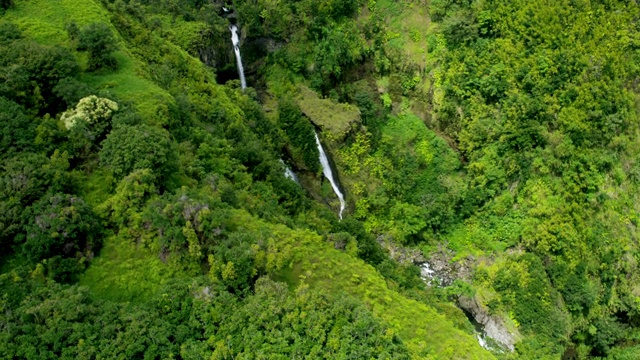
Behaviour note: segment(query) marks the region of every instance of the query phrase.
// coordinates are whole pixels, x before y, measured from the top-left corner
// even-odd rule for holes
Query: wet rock
[[[420,269],[421,277],[425,282],[431,283],[435,281],[438,285],[442,286],[442,282],[436,276],[436,272],[432,269],[430,263],[426,262],[419,265]]]
[[[485,335],[493,340],[500,345],[512,352],[515,350],[514,344],[518,341],[519,335],[510,332],[507,328],[502,318],[500,317],[489,314],[487,309],[485,309],[475,297],[460,296],[458,299],[458,305],[464,310],[471,314],[478,323],[482,325]]]
[[[435,275],[440,281],[440,286],[449,286],[457,279],[466,280],[470,280],[472,272],[473,263],[472,259],[464,259],[457,261],[453,261],[454,253],[450,249],[442,248],[429,256],[426,260]]]

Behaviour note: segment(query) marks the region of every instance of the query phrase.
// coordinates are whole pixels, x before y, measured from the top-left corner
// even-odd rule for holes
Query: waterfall
[[[336,181],[333,176],[332,170],[325,152],[320,142],[318,135],[314,131],[316,143],[319,151],[319,158],[322,168],[324,176],[328,179],[335,193],[340,201],[340,205],[339,218],[342,219],[342,214],[345,207],[345,202],[344,197],[340,190]]]
[[[285,168],[285,173],[284,171],[285,178],[291,179],[292,180],[297,183],[300,184],[300,183],[296,175],[286,164],[282,159],[279,160]]]
[[[232,34],[232,41],[234,48],[235,55],[237,60],[237,66],[241,83],[242,90],[246,89],[246,83],[240,51],[240,42],[239,37],[237,31],[238,30],[236,25],[231,25],[229,28]]]

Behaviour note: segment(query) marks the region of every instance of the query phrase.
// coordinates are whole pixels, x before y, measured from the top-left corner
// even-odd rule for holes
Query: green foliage
[[[430,14],[433,20],[440,21],[455,11],[461,9],[468,9],[473,1],[469,0],[463,0],[459,1],[455,0],[434,0],[430,2]]]
[[[135,126],[122,126],[114,129],[107,137],[102,144],[102,148],[99,153],[100,161],[105,165],[111,167],[117,178],[123,178],[135,170],[142,169],[154,169],[161,181],[166,179],[176,170],[176,154],[175,145],[171,141],[166,131],[147,125],[137,125]]]
[[[0,11],[1,9],[4,14],[4,11],[8,9],[9,8],[14,5],[14,4],[13,0],[3,0],[1,1],[0,2]]]
[[[119,227],[128,232],[133,233],[140,230],[141,222],[141,214],[145,204],[157,191],[155,184],[156,180],[152,171],[148,169],[140,169],[134,171],[121,180],[117,187],[115,194],[111,197],[101,206],[101,210],[106,211],[110,220]]]
[[[327,99],[321,99],[316,93],[305,87],[301,87],[297,103],[304,115],[310,119],[313,123],[324,131],[328,131],[331,137],[337,139],[342,139],[350,130],[358,125],[360,121],[360,114],[357,108],[349,104],[337,103],[333,100]]]
[[[635,312],[638,307],[620,300],[633,288],[614,281],[613,267],[624,273],[631,283],[637,283],[637,278],[626,270],[636,267],[623,253],[636,251],[635,231],[622,224],[631,221],[637,190],[627,158],[634,153],[637,128],[636,89],[628,84],[637,76],[636,53],[632,48],[638,37],[637,29],[630,25],[638,15],[638,8],[621,2],[485,2],[431,1],[431,14],[440,22],[432,49],[439,53],[434,72],[433,100],[436,126],[455,141],[467,162],[468,192],[461,208],[462,214],[473,214],[465,223],[465,231],[454,231],[449,239],[457,249],[466,249],[465,243],[496,250],[515,243],[544,261],[535,260],[532,254],[523,256],[527,270],[516,270],[513,264],[498,271],[494,287],[501,295],[503,310],[510,312],[527,335],[518,349],[520,354],[534,358],[553,353],[561,354],[564,348],[545,345],[573,341],[580,356],[607,356],[614,344],[624,347],[622,338],[628,336],[626,314]],[[536,303],[528,298],[529,291],[548,302]],[[526,274],[527,282],[516,284],[516,273]]]
[[[112,54],[117,48],[116,38],[109,26],[103,23],[92,23],[82,29],[78,35],[78,48],[88,52],[89,58],[87,67],[89,71],[93,71],[104,68],[109,69],[116,69],[118,65],[117,60]]]
[[[60,80],[56,86],[53,89],[54,94],[62,99],[67,105],[67,107],[71,107],[76,105],[81,99],[86,97],[92,93],[91,88],[86,84],[74,78],[65,78]]]
[[[460,162],[443,141],[425,127],[418,117],[408,114],[403,114],[397,117],[390,118],[382,129],[381,139],[375,152],[371,148],[372,144],[367,137],[357,136],[356,141],[339,153],[338,162],[345,168],[347,173],[358,174],[370,174],[383,186],[379,187],[367,186],[361,182],[353,185],[362,189],[362,198],[356,203],[356,216],[365,221],[365,227],[377,233],[388,231],[399,241],[406,242],[417,241],[424,234],[436,232],[450,224],[456,218],[454,213],[457,204],[462,198],[465,190],[457,172],[460,167]]]
[[[352,218],[346,218],[336,224],[334,229],[337,231],[343,231],[355,237],[357,241],[358,252],[357,253],[358,257],[375,266],[385,260],[385,255],[381,246],[371,234],[367,233],[363,225],[359,222]]]
[[[43,46],[29,40],[22,40],[10,33],[4,43],[0,44],[0,75],[4,79],[0,86],[0,95],[12,100],[25,107],[35,114],[42,114],[46,112],[55,113],[59,110],[61,101],[54,93],[54,89],[62,79],[71,78],[78,76],[80,69],[78,62],[72,53],[68,49],[58,46]]]
[[[11,22],[0,22],[0,44],[4,45],[4,44],[13,42],[15,40],[22,38],[22,33],[18,26]]]
[[[300,157],[301,162],[312,172],[317,173],[320,171],[319,152],[316,144],[313,125],[303,116],[301,111],[297,104],[290,99],[283,99],[278,103],[279,117],[278,122],[287,135],[294,152],[294,158]]]
[[[8,324],[8,329],[2,335],[3,344],[0,349],[0,353],[5,357],[16,357],[50,359],[48,358],[109,357],[125,356],[129,358],[146,357],[168,357],[179,352],[179,347],[174,341],[182,342],[187,337],[194,337],[193,333],[180,332],[177,325],[160,316],[164,311],[160,306],[143,308],[114,303],[95,302],[90,299],[88,289],[81,287],[65,287],[50,283],[39,287],[17,307],[15,313],[3,313],[3,323]],[[192,302],[184,302],[185,307],[190,310]]]
[[[222,358],[264,355],[286,357],[295,356],[409,359],[408,351],[398,338],[387,334],[387,328],[372,316],[370,311],[350,297],[339,294],[326,295],[304,287],[291,295],[283,284],[264,278],[258,282],[255,294],[243,301],[239,301],[230,294],[200,279],[185,281],[173,281],[162,288],[161,296],[146,304],[136,305],[92,300],[87,288],[75,286],[68,287],[49,282],[39,285],[27,280],[18,280],[19,285],[32,287],[31,296],[23,297],[12,312],[3,312],[0,316],[5,328],[0,337],[0,355],[9,358],[70,358],[87,357],[168,358],[178,355],[182,358]],[[4,291],[14,288],[11,279],[0,277],[0,288]],[[1,301],[2,306],[7,305],[6,299]]]
[[[25,227],[26,237],[21,249],[24,256],[35,261],[52,257],[56,255],[79,258],[92,255],[100,247],[100,225],[91,208],[81,198],[59,193],[48,196],[39,201],[29,208],[27,216],[29,220]]]
[[[341,26],[328,28],[323,28],[322,37],[315,47],[314,56],[314,71],[311,79],[311,83],[314,88],[326,94],[332,86],[339,82],[343,77],[345,70],[362,60],[367,55],[368,51],[366,40],[357,29],[353,23],[347,22]]]
[[[213,70],[198,62],[194,55],[219,72],[233,63],[226,18],[219,3],[196,0],[146,1],[17,1],[0,22],[0,196],[0,232],[3,272],[0,276],[0,358],[229,358],[250,357],[405,358],[491,358],[476,343],[463,316],[435,298],[471,294],[524,335],[515,354],[503,357],[557,358],[572,341],[579,356],[632,357],[638,324],[637,194],[639,177],[635,80],[637,76],[637,6],[620,2],[546,1],[431,1],[429,7],[420,2],[365,1],[238,1],[234,2],[245,45],[266,43],[265,50],[242,49],[255,91],[217,85]],[[425,289],[417,269],[388,259],[376,237],[429,250],[446,247],[467,265],[484,264],[471,285],[460,281],[445,289]],[[341,222],[317,199],[317,179],[304,171],[320,172],[312,126],[303,113],[341,129],[325,139],[355,214]],[[107,226],[105,246],[79,281],[90,288],[56,286],[50,279],[72,283],[100,240],[99,225]],[[118,102],[118,110],[100,113],[77,103],[89,97]],[[320,92],[307,109],[293,100],[302,84]],[[283,147],[304,188],[284,178],[280,159]],[[24,249],[25,260],[11,249]],[[206,274],[208,279],[183,280]]]
[[[352,298],[341,294],[328,295],[301,285],[294,294],[290,294],[284,284],[274,282],[266,278],[261,278],[256,284],[255,295],[250,297],[229,317],[215,317],[215,322],[220,323],[214,339],[217,348],[212,355],[214,359],[236,356],[241,357],[257,353],[263,353],[282,357],[301,356],[317,358],[343,358],[347,357],[362,358],[408,359],[410,355],[397,336],[389,336],[383,326],[361,305]]]
[[[24,109],[14,102],[0,97],[0,158],[7,159],[20,152],[32,150],[35,137],[35,123],[24,113]]]
[[[0,200],[0,239],[3,250],[8,252],[11,246],[20,244],[25,240],[23,228],[29,220],[29,207],[38,201],[48,192],[54,193],[67,190],[69,186],[69,179],[66,172],[69,166],[66,154],[55,153],[50,159],[41,154],[28,153],[24,152],[13,158],[6,160],[1,168],[0,179],[0,193],[2,200]]]
[[[281,38],[286,38],[301,26],[308,32],[315,35],[325,30],[324,26],[354,15],[365,2],[361,0],[348,0],[344,1],[332,0],[319,3],[312,1],[301,1],[280,3],[268,0],[252,1],[241,0],[234,4],[240,16],[243,20],[243,25],[247,27],[250,35],[256,37],[266,35],[271,35]],[[305,14],[314,14],[309,17]]]

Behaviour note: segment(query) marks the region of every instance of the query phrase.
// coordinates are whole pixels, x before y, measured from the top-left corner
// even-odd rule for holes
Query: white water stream
[[[232,36],[232,41],[234,48],[235,55],[237,60],[237,66],[241,83],[241,88],[243,91],[246,87],[246,83],[243,66],[240,51],[240,42],[239,37],[237,31],[238,30],[236,25],[231,25],[229,28],[231,32]]]
[[[285,172],[284,173],[285,177],[292,180],[297,183],[300,184],[299,180],[297,176],[286,164],[282,159],[278,160],[282,163],[285,168]]]
[[[314,131],[316,143],[319,151],[319,158],[322,168],[324,176],[328,179],[335,193],[340,201],[340,205],[339,218],[342,219],[342,214],[344,209],[346,205],[343,194],[341,192],[336,181],[333,176],[332,170],[330,166],[329,161],[323,148],[320,142],[318,135]]]

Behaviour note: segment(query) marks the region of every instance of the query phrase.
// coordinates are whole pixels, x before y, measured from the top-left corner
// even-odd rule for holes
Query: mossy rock
[[[298,95],[296,101],[302,112],[306,116],[317,126],[321,128],[324,134],[329,136],[332,140],[341,140],[349,131],[360,123],[361,119],[360,110],[354,105],[342,103],[337,103],[329,99],[320,98],[317,93],[305,86],[300,86]]]

